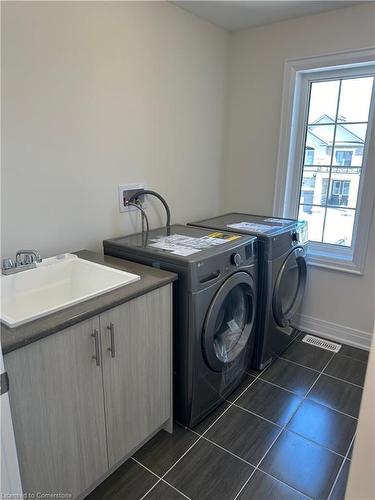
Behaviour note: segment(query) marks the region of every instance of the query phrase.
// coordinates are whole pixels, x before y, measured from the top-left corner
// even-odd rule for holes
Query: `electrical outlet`
[[[126,212],[138,210],[134,207],[126,206],[126,202],[138,191],[145,188],[145,183],[133,183],[131,184],[119,185],[118,189],[119,203],[119,212]],[[140,195],[139,199],[141,203],[144,209],[144,197]]]

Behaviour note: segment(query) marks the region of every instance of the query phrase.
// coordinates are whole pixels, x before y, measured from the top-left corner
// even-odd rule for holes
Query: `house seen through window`
[[[371,98],[374,84],[374,76],[363,76],[309,82],[309,100],[307,120],[304,126],[304,155],[299,200],[299,218],[309,221],[309,239],[316,242],[325,243],[350,247],[352,243],[353,230],[356,214],[365,147],[367,138],[367,131]]]

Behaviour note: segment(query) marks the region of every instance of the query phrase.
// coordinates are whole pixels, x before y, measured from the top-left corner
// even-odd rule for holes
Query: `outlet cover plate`
[[[119,212],[128,212],[137,210],[133,207],[129,207],[125,205],[126,200],[129,200],[132,195],[141,189],[145,189],[145,183],[131,183],[118,186],[118,190]],[[140,200],[143,208],[144,208],[144,200]]]

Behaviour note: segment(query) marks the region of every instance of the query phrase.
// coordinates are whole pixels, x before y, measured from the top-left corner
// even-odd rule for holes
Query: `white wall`
[[[182,222],[210,216],[221,211],[239,209],[250,212],[271,214],[272,210],[280,116],[284,59],[374,45],[375,5],[363,5],[265,26],[230,35],[173,5],[162,2],[2,2],[2,254],[11,255],[20,247],[36,247],[45,256],[81,248],[99,249],[103,238],[129,233],[137,228],[136,218],[117,212],[117,187],[119,183],[143,181],[166,196],[171,206],[174,221]],[[316,269],[311,270],[304,310],[305,318],[342,326],[350,340],[372,330],[374,296],[375,228],[373,223],[364,277]],[[160,222],[155,214],[153,224]]]
[[[367,369],[363,393],[355,442],[353,452],[345,498],[345,500],[367,500],[375,498],[375,479],[374,475],[375,465],[375,441],[374,437],[375,425],[375,350],[373,345],[370,354]],[[375,323],[373,333],[375,336]]]
[[[170,203],[173,221],[191,220],[218,212],[222,170],[223,108],[229,34],[171,4],[157,2],[2,2],[2,244],[2,256],[13,255],[18,248],[35,247],[45,256],[82,248],[99,249],[103,238],[133,232],[137,227],[129,224],[129,216],[118,212],[117,187],[121,183],[142,181],[165,196]]]
[[[223,189],[223,211],[236,209],[253,213],[268,214],[272,213],[280,118],[284,60],[288,58],[309,56],[375,45],[375,4],[367,4],[251,29],[234,34],[231,41],[228,116],[226,127],[226,143],[225,174]],[[366,344],[369,339],[366,333],[372,332],[374,316],[374,298],[375,228],[373,223],[370,238],[366,267],[363,277],[315,268],[310,270],[309,284],[303,310],[305,325],[313,318],[318,332],[323,328],[332,334],[340,332],[346,340]]]

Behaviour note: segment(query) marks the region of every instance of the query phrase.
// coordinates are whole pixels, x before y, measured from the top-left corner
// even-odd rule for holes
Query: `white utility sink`
[[[108,267],[82,259],[72,254],[65,254],[46,259],[35,268],[5,276],[1,276],[1,310],[0,315],[1,321],[11,328],[15,327],[78,303],[139,280],[140,276]]]

